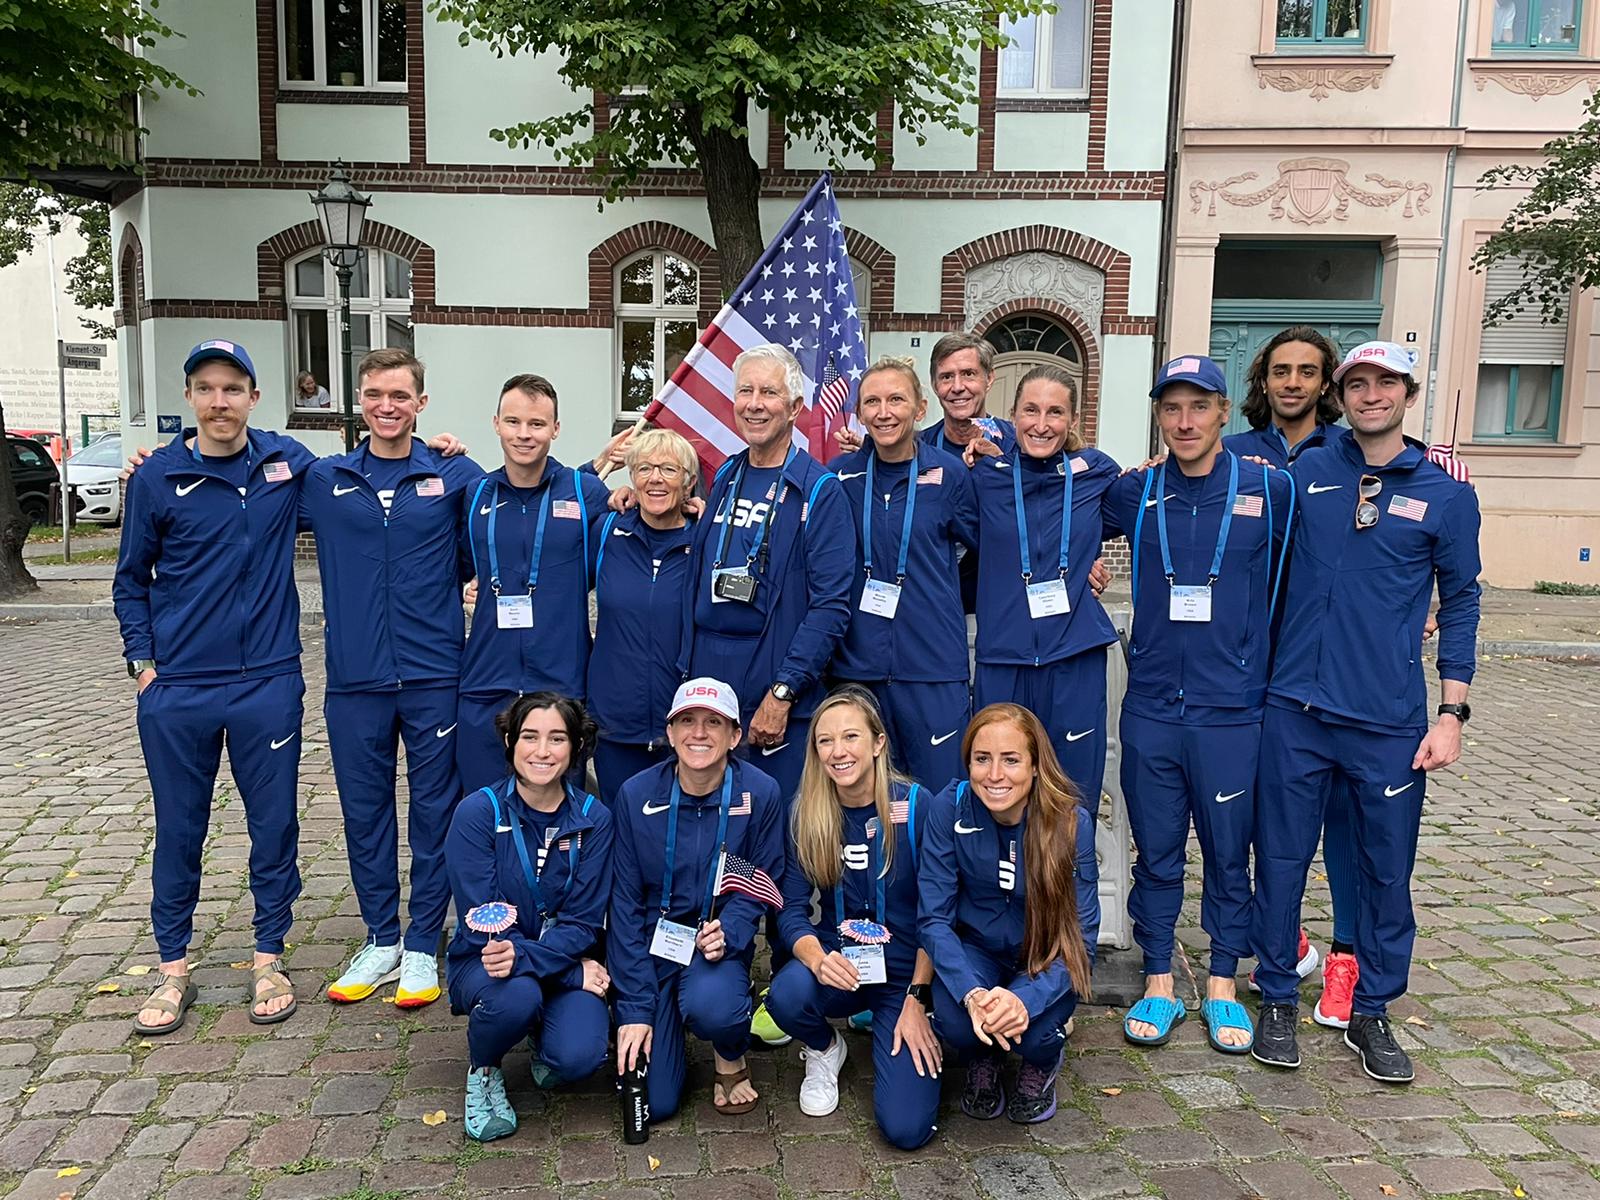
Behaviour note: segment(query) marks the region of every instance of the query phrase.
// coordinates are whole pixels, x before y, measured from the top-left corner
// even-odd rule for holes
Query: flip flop
[[[1184,1004],[1174,998],[1160,997],[1144,997],[1129,1010],[1124,1022],[1124,1035],[1126,1040],[1137,1045],[1159,1046],[1167,1043],[1177,1026],[1183,1023],[1187,1016]],[[1130,1031],[1130,1023],[1135,1021],[1150,1024],[1159,1029],[1155,1036],[1139,1036]]]
[[[297,1007],[292,984],[280,959],[275,959],[252,970],[251,998],[248,1011],[250,1023],[260,1025],[273,1025],[287,1020],[295,1011]],[[265,1015],[256,1013],[256,1006],[286,995],[291,997],[291,1003],[282,1010]],[[277,975],[284,979],[282,983],[271,982],[265,990],[257,991],[258,987],[262,981],[273,975]]]
[[[1247,1054],[1254,1044],[1254,1029],[1247,1010],[1238,1001],[1219,999],[1207,999],[1201,1006],[1201,1014],[1206,1024],[1208,1041],[1212,1047],[1221,1053],[1238,1055]],[[1218,1032],[1225,1027],[1249,1032],[1249,1040],[1239,1045],[1230,1045],[1219,1040]]]
[[[750,1079],[748,1066],[726,1073],[719,1071],[714,1071],[714,1084],[721,1087],[724,1101],[719,1103],[716,1098],[715,1086],[713,1093],[713,1105],[720,1114],[732,1116],[748,1113],[759,1103],[760,1096],[743,1102],[733,1102],[727,1099],[737,1085]]]
[[[136,1033],[147,1036],[158,1036],[173,1032],[182,1026],[187,1012],[198,996],[198,989],[187,973],[180,975],[163,974],[161,982],[156,986],[142,1005],[140,1009],[154,1009],[173,1016],[173,1021],[160,1025],[147,1025],[139,1021],[136,1015],[132,1026]],[[160,998],[162,991],[175,987],[181,995],[177,1002]]]

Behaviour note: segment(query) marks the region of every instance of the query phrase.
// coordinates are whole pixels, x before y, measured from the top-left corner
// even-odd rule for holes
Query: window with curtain
[[[1277,41],[1281,44],[1327,44],[1334,47],[1363,45],[1365,38],[1365,0],[1278,0]]]
[[[1499,325],[1483,329],[1481,336],[1473,427],[1474,439],[1555,442],[1558,434],[1568,337],[1568,321],[1546,325],[1537,310],[1524,310]],[[1523,261],[1506,258],[1493,264],[1486,273],[1485,306],[1513,292],[1522,280]]]
[[[1009,43],[999,51],[998,95],[1003,97],[1078,98],[1088,95],[1089,36],[1091,10],[1089,0],[1057,0],[1056,11],[1001,19],[1001,29]]]
[[[289,263],[287,286],[291,328],[291,408],[298,412],[343,411],[343,369],[339,343],[339,301],[337,276],[318,251]],[[411,262],[387,251],[368,250],[353,274],[351,288],[351,347],[353,364],[372,348],[388,347],[415,350],[411,319]]]
[[[403,90],[406,83],[406,0],[280,0],[281,81],[285,87],[356,88],[375,90]]]
[[[685,357],[698,336],[699,277],[696,266],[664,250],[649,250],[626,260],[617,268],[615,294],[618,397],[618,416],[640,415]]]
[[[1492,28],[1492,45],[1495,52],[1538,51],[1562,51],[1573,52],[1577,51],[1583,0],[1486,0],[1493,5]]]

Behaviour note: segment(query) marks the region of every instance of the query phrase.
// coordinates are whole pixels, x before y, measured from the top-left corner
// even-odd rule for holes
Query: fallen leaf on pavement
[[[237,961],[229,963],[230,968],[238,970],[247,969],[252,967],[251,961]]]
[[[661,1167],[661,1160],[653,1156],[647,1156],[649,1168],[653,1173]]]
[[[79,877],[79,872],[75,870],[65,872],[64,878],[70,879]]]
[[[1104,1087],[1101,1090],[1104,1095],[1111,1097],[1115,1097],[1121,1094],[1123,1089],[1119,1087]]]
[[[1512,1195],[1519,1198],[1526,1197],[1527,1194],[1519,1184],[1513,1187]]]
[[[106,981],[98,985],[95,990],[99,994],[109,994],[118,992],[121,985],[114,981]]]
[[[1414,1014],[1405,1017],[1404,1024],[1426,1029],[1432,1028],[1424,1019]]]
[[[143,976],[149,974],[152,969],[149,965],[136,965],[128,968],[125,973],[130,976]]]
[[[1568,1110],[1559,1110],[1555,1115],[1560,1118],[1565,1119],[1574,1119],[1582,1116],[1578,1111]]]
[[[77,1166],[70,1166],[59,1169],[57,1173],[57,1178],[65,1178],[75,1176],[81,1173],[81,1168]]]
[[[1387,1184],[1381,1184],[1379,1187],[1380,1192],[1385,1196],[1395,1196],[1399,1194],[1397,1190],[1394,1186]]]
[[[438,1110],[433,1112],[424,1114],[421,1118],[424,1124],[433,1127],[444,1123],[447,1119],[447,1114],[442,1110]]]

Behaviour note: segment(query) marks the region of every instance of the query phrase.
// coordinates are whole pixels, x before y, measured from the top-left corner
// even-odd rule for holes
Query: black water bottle
[[[635,1067],[622,1073],[620,1085],[622,1121],[624,1142],[631,1145],[645,1143],[649,1136],[650,1113],[647,1090],[649,1066],[648,1055],[641,1049],[638,1054]]]

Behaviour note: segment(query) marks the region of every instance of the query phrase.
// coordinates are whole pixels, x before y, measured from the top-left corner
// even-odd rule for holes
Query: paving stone
[[[1249,1192],[1239,1183],[1215,1168],[1193,1167],[1184,1169],[1153,1172],[1152,1181],[1167,1200],[1251,1200]]]
[[[1214,1108],[1235,1106],[1241,1102],[1240,1088],[1232,1081],[1218,1076],[1202,1074],[1185,1074],[1162,1079],[1163,1086],[1175,1093],[1184,1104],[1191,1108]]]
[[[209,1117],[221,1112],[229,1099],[230,1085],[219,1083],[186,1082],[178,1084],[162,1107],[163,1115],[176,1118],[200,1118]]]
[[[78,1164],[97,1164],[109,1162],[132,1126],[132,1121],[125,1117],[108,1117],[88,1117],[80,1121],[50,1156],[51,1161]]]
[[[181,1123],[150,1125],[140,1129],[124,1153],[130,1157],[148,1157],[165,1158],[174,1155],[194,1133],[196,1127],[191,1123]]]
[[[60,1119],[24,1120],[0,1137],[0,1167],[12,1171],[24,1171],[38,1161],[48,1147],[66,1127],[67,1121]]]
[[[157,1194],[165,1165],[155,1160],[131,1160],[112,1164],[94,1183],[85,1195],[87,1200],[147,1200]]]
[[[778,1162],[777,1144],[771,1135],[756,1133],[728,1133],[710,1135],[703,1138],[708,1153],[710,1167],[713,1173],[744,1170],[762,1170]]]
[[[1115,1153],[1070,1153],[1057,1158],[1055,1165],[1059,1176],[1066,1184],[1073,1196],[1086,1200],[1100,1200],[1104,1198],[1140,1194],[1144,1191],[1143,1183],[1129,1168],[1127,1160]]]
[[[616,1146],[608,1139],[564,1139],[559,1148],[557,1175],[567,1186],[611,1180],[617,1178]]]
[[[1470,1157],[1416,1159],[1407,1163],[1407,1169],[1424,1192],[1432,1195],[1457,1194],[1487,1191],[1504,1194],[1506,1185],[1486,1166]]]
[[[425,1192],[435,1195],[442,1195],[455,1178],[455,1166],[443,1163],[388,1163],[379,1167],[369,1182],[371,1192],[381,1195],[397,1192]]]
[[[112,1083],[95,1101],[94,1112],[102,1114],[121,1114],[132,1115],[144,1112],[155,1098],[159,1089],[158,1081],[151,1079],[124,1079]]]
[[[1155,1092],[1125,1090],[1115,1097],[1096,1094],[1095,1101],[1099,1108],[1102,1121],[1111,1128],[1138,1130],[1179,1123],[1179,1116],[1166,1099]]]
[[[356,1191],[361,1182],[361,1170],[351,1167],[341,1167],[281,1176],[267,1182],[260,1193],[260,1200],[328,1200],[333,1197],[340,1197]]]
[[[1316,1178],[1306,1166],[1298,1162],[1282,1161],[1263,1162],[1242,1164],[1237,1168],[1251,1194],[1271,1200],[1329,1200],[1336,1194],[1328,1184]]]
[[[312,1115],[347,1115],[371,1113],[379,1109],[393,1089],[393,1080],[383,1076],[335,1076],[328,1080],[312,1105]]]
[[[318,1129],[318,1121],[308,1118],[292,1118],[278,1122],[257,1133],[250,1145],[247,1157],[250,1165],[256,1168],[273,1168],[286,1166],[306,1158],[309,1154]]]
[[[149,1076],[210,1074],[226,1070],[232,1066],[238,1055],[237,1047],[227,1045],[167,1045],[156,1048],[142,1064],[141,1073]]]
[[[531,1162],[526,1158],[497,1157],[474,1163],[467,1168],[464,1181],[468,1195],[474,1195],[483,1192],[500,1192],[537,1185],[542,1182],[542,1162],[536,1159]],[[497,1141],[496,1147],[505,1144]]]
[[[249,1137],[250,1122],[223,1120],[203,1127],[186,1143],[175,1164],[178,1172],[203,1171],[213,1172],[222,1170],[230,1157]]]
[[[1539,1097],[1559,1111],[1576,1112],[1591,1116],[1600,1115],[1600,1089],[1583,1080],[1565,1080],[1540,1085],[1534,1089]]]
[[[946,1161],[911,1163],[893,1170],[891,1175],[897,1195],[902,1200],[978,1200],[971,1171],[962,1162]]]
[[[87,1110],[102,1085],[98,1079],[41,1084],[23,1106],[22,1113],[23,1117],[36,1117],[63,1114],[75,1115]]]
[[[1600,1182],[1589,1172],[1574,1164],[1563,1162],[1532,1162],[1517,1165],[1514,1173],[1531,1200],[1600,1200]]]
[[[778,1193],[773,1180],[757,1175],[742,1174],[723,1177],[701,1178],[673,1183],[670,1194],[674,1200],[776,1200]],[[623,1191],[606,1189],[595,1194],[611,1200],[657,1200],[658,1192],[641,1189],[630,1189]]]
[[[1438,1120],[1425,1119],[1414,1121],[1399,1121],[1367,1126],[1365,1132],[1385,1150],[1397,1155],[1454,1155],[1468,1152],[1466,1144],[1449,1126]]]
[[[1069,1194],[1061,1181],[1052,1170],[1048,1160],[1032,1154],[983,1155],[970,1164],[982,1189],[994,1200],[1066,1200]]]
[[[1216,1143],[1204,1134],[1186,1129],[1166,1129],[1129,1134],[1122,1139],[1121,1149],[1136,1162],[1143,1164],[1160,1165],[1210,1162],[1218,1157],[1219,1149]]]
[[[381,1125],[378,1118],[370,1116],[348,1116],[321,1121],[314,1149],[317,1155],[337,1162],[363,1160],[371,1156],[381,1134]]]

